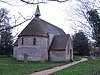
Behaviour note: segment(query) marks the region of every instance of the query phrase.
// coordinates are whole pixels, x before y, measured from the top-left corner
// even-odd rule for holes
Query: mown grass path
[[[100,73],[100,60],[90,60],[92,61],[83,62],[78,64],[65,69],[51,74],[49,75],[93,75],[97,72],[99,71]]]
[[[87,61],[87,59],[86,58],[82,58],[82,60],[73,62],[65,65],[60,66],[50,69],[38,72],[37,72],[29,75],[46,75],[59,71],[69,67],[73,65],[77,64],[81,62]],[[67,75],[65,74],[60,74],[63,75]]]

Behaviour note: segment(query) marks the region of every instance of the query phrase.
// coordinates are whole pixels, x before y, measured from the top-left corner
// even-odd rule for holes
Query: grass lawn
[[[49,75],[93,75],[95,72],[100,71],[100,60],[93,60],[91,61],[83,62],[81,63],[70,67],[61,71],[51,74]]]
[[[74,61],[78,61],[82,59],[82,56],[75,56],[73,57]]]
[[[0,75],[27,75],[34,72],[46,69],[61,65],[62,65],[66,63],[68,62],[33,62],[25,63],[21,61],[16,61],[15,59],[11,58],[0,58]]]

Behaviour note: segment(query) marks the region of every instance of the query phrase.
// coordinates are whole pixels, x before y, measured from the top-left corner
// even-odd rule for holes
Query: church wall
[[[13,57],[16,58],[17,56],[17,46],[14,46],[13,53]]]
[[[54,36],[55,35],[49,34],[49,46],[50,46],[53,40]]]
[[[73,59],[73,47],[71,42],[71,38],[69,38],[68,42],[67,42],[65,51],[50,51],[50,60],[53,61],[65,61]]]
[[[21,37],[19,38],[18,45],[21,46],[33,46],[33,40],[35,37],[36,39],[36,45],[34,45],[34,46],[38,46],[47,47],[48,45],[48,38],[46,37],[42,37],[32,36],[34,37],[30,36],[23,36],[25,37]],[[22,38],[23,38],[23,45],[22,44]]]
[[[48,57],[46,48],[40,47],[27,47],[29,46],[25,47],[20,47],[22,46],[18,47],[15,49],[14,50],[15,53],[16,51],[15,58],[17,58],[17,60],[24,60],[24,54],[26,53],[28,56],[28,60],[31,61],[44,61],[48,60],[47,56]]]
[[[66,55],[65,51],[50,51],[50,61],[66,61],[66,60],[65,53]]]
[[[18,41],[18,47],[14,47],[14,50],[13,57],[17,58],[19,60],[24,60],[24,55],[26,52],[28,56],[28,60],[31,61],[44,61],[48,60],[48,38],[46,37],[39,37],[34,36],[34,37],[30,36],[32,37],[26,36],[25,37],[20,37]],[[33,38],[35,37],[36,39],[36,45],[33,45]],[[22,38],[24,38],[23,46],[21,43],[22,41]]]
[[[71,40],[71,38],[69,38],[69,39],[66,46],[66,60],[70,60],[73,59],[73,48]]]

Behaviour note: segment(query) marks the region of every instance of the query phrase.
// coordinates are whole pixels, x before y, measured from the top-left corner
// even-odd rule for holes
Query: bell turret
[[[40,9],[39,10],[39,6],[38,4],[35,12],[35,17],[37,17],[41,16]]]

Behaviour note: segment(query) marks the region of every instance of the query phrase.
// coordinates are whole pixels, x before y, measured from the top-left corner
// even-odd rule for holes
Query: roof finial
[[[37,17],[41,16],[40,9],[39,11],[39,6],[38,4],[35,12],[35,17]]]

